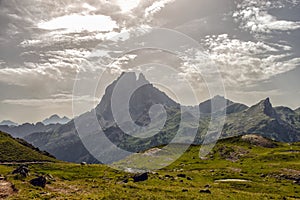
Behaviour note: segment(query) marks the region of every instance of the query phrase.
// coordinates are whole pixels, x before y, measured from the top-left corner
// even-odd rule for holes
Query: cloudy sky
[[[269,96],[274,105],[285,105],[294,109],[300,106],[300,90],[299,85],[300,79],[300,0],[294,0],[221,0],[111,0],[54,0],[50,1],[38,0],[0,0],[0,120],[9,119],[20,123],[39,121],[55,113],[64,116],[72,117],[72,100],[85,104],[98,102],[104,88],[124,70],[129,71],[135,66],[156,63],[139,69],[152,71],[148,78],[155,81],[155,77],[163,71],[162,66],[167,64],[178,68],[176,78],[189,77],[192,85],[204,80],[194,75],[191,65],[202,68],[200,58],[198,64],[188,62],[182,57],[167,52],[151,50],[134,51],[126,55],[108,67],[99,63],[99,59],[111,59],[119,50],[115,47],[108,46],[106,42],[119,35],[129,38],[134,37],[130,33],[142,27],[148,30],[159,28],[176,31],[177,34],[182,33],[196,41],[202,46],[202,53],[219,69],[225,89],[227,98],[250,105]],[[99,90],[95,98],[88,95],[74,96],[73,91],[74,82],[78,79],[77,74],[82,70],[95,75],[96,69],[105,70],[104,77],[99,84]],[[175,86],[181,95],[185,96],[186,89],[166,80],[160,87],[169,94],[167,88]],[[208,98],[204,86],[197,89],[197,97],[199,102]],[[181,103],[188,104],[196,103],[184,97]],[[160,37],[160,42],[164,42],[168,35]],[[153,40],[153,38],[144,39],[146,43]]]

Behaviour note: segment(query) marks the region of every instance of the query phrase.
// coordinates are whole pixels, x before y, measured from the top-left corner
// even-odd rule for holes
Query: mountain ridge
[[[0,122],[0,126],[18,126],[18,123],[16,123],[10,120],[2,120],[4,121]]]
[[[57,124],[65,124],[69,122],[71,120],[65,116],[63,117],[61,117],[56,114],[55,114],[51,116],[50,117],[43,120],[42,122],[44,125]]]
[[[104,96],[94,110],[85,113],[76,118],[80,123],[81,128],[90,136],[97,133],[98,123],[102,127],[107,138],[118,147],[135,152],[142,151],[155,146],[164,145],[171,141],[177,133],[181,119],[181,114],[180,105],[174,101],[164,93],[155,87],[141,74],[137,77],[135,73],[131,72],[127,73],[123,73],[106,88]],[[210,120],[212,101],[214,101],[215,111],[226,111],[227,117],[221,137],[224,138],[247,134],[259,134],[263,136],[277,141],[292,142],[300,140],[300,119],[298,113],[288,117],[286,114],[278,113],[280,108],[273,108],[269,97],[250,107],[243,104],[233,102],[220,96],[217,96],[196,106],[202,114],[199,123],[198,132],[193,144],[201,144],[206,133]],[[97,161],[86,149],[78,135],[74,119],[66,124],[53,128],[48,131],[38,131],[24,136],[25,140],[65,161],[76,162],[86,161],[92,163]],[[148,126],[150,122],[149,109],[156,104],[162,104],[166,111],[166,123],[158,133],[152,137],[148,138],[138,138],[124,133],[118,125],[122,125],[129,128],[133,125],[128,124],[126,120],[126,110],[118,109],[121,124],[117,124],[112,114],[111,99],[117,82],[124,96],[136,89],[129,100],[129,114],[135,124],[142,128]],[[186,134],[197,127],[184,121]],[[125,98],[118,98],[117,106],[126,103]],[[156,117],[157,121],[163,121],[159,113]],[[98,121],[92,120],[95,112]],[[151,134],[151,129],[144,134]],[[185,113],[189,118],[194,116]],[[140,134],[138,128],[135,133]]]

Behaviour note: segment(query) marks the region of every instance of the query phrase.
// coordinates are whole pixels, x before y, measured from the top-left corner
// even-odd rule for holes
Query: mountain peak
[[[152,105],[159,104],[163,105],[167,107],[178,107],[178,104],[170,98],[163,92],[153,86],[145,77],[141,72],[137,78],[136,72],[122,72],[121,76],[118,78],[106,88],[105,93],[99,104],[98,104],[96,108],[97,112],[106,122],[114,120],[112,113],[111,106],[112,96],[114,91],[118,91],[113,94],[120,96],[115,99],[116,104],[121,105],[129,104],[126,99],[130,93],[131,94],[129,103],[131,118],[135,119],[144,114],[144,112],[149,110]],[[123,112],[120,107],[120,117]]]
[[[262,112],[266,115],[273,118],[276,118],[277,116],[276,112],[272,105],[270,101],[270,98],[269,97],[265,99],[260,101],[259,103],[253,106],[248,109],[248,112]]]
[[[55,114],[53,115],[48,119],[59,119],[60,118],[57,114]]]
[[[138,82],[142,84],[149,84],[149,82],[145,77],[143,73],[140,73],[138,78]]]
[[[220,111],[224,109],[228,106],[235,103],[225,98],[224,96],[217,95],[212,98],[205,101],[199,104],[199,108],[201,113],[211,113],[212,111],[212,106],[214,106],[214,110],[216,111]]]
[[[146,84],[150,84],[150,83],[146,78],[143,73],[139,73],[137,77],[137,75],[136,72],[122,72],[118,79],[117,80],[118,82],[121,78],[124,79],[126,82],[131,83],[135,83],[135,82],[142,85]]]
[[[2,120],[4,121],[0,122],[0,126],[4,125],[11,126],[18,126],[18,124],[12,121],[8,120]]]
[[[60,115],[55,114],[46,119],[41,122],[45,125],[54,124],[65,124],[69,122],[71,120],[65,116],[63,117],[58,116]]]
[[[225,99],[225,97],[220,95],[216,95],[211,99]]]

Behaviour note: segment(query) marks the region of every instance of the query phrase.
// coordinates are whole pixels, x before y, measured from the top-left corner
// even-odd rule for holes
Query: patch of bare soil
[[[70,194],[80,192],[81,190],[72,185],[68,185],[60,183],[59,184],[55,183],[56,184],[46,185],[46,188],[51,192],[53,192],[63,194]]]
[[[17,192],[17,190],[12,183],[11,183],[7,181],[2,178],[0,180],[0,199],[4,199],[7,198]]]

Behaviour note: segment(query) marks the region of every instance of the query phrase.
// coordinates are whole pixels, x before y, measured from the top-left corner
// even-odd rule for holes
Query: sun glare
[[[136,7],[137,7],[141,0],[116,0],[116,2],[119,6],[121,8],[122,12],[127,12],[131,10]]]
[[[53,19],[49,21],[39,23],[38,26],[39,28],[49,30],[54,30],[63,29],[69,32],[78,32],[86,30],[91,32],[96,31],[102,31],[100,32],[108,31],[112,31],[113,29],[118,27],[116,22],[115,21],[111,19],[111,17],[103,15],[84,15],[72,14],[74,15],[69,15],[56,18]]]

